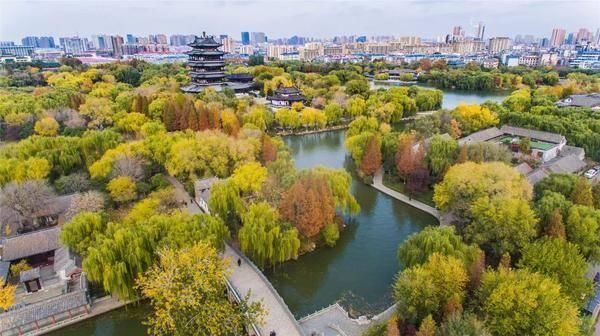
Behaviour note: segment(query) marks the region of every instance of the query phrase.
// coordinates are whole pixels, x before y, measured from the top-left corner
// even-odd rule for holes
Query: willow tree
[[[229,233],[222,221],[208,215],[191,216],[185,213],[177,212],[170,215],[156,215],[142,219],[138,222],[125,224],[119,223],[109,223],[105,233],[99,236],[94,244],[88,248],[87,255],[83,263],[83,268],[90,280],[101,284],[103,288],[120,299],[138,299],[138,294],[134,287],[135,280],[138,275],[146,271],[155,262],[157,251],[161,248],[183,248],[188,247],[201,240],[206,241],[216,247],[222,247],[225,239],[229,238]]]
[[[337,209],[345,214],[354,215],[358,214],[360,210],[360,206],[351,192],[352,179],[349,173],[342,169],[334,169],[322,166],[318,166],[309,172],[309,173],[324,177],[328,184],[330,189]]]
[[[411,267],[425,263],[433,253],[437,253],[448,256],[454,257],[463,261],[466,265],[470,265],[480,253],[476,246],[464,243],[461,237],[456,234],[452,226],[440,227],[434,227],[430,226],[421,231],[410,236],[398,249],[398,258],[405,267]]]
[[[297,229],[287,226],[287,227],[279,222],[279,213],[266,202],[261,202],[250,205],[247,212],[242,217],[242,228],[239,230],[238,237],[242,251],[247,254],[261,267],[281,263],[297,256],[300,245],[300,241]]]
[[[224,221],[231,227],[233,228],[237,227],[240,222],[240,218],[241,214],[244,210],[244,204],[240,194],[240,189],[233,181],[228,179],[228,180],[218,182],[213,185],[208,203],[210,210]]]
[[[166,249],[160,252],[158,263],[153,266],[144,274],[140,276],[137,282],[142,294],[149,299],[153,312],[147,321],[151,335],[177,335],[181,336],[194,335],[208,335],[223,336],[243,334],[245,327],[251,324],[260,322],[264,313],[262,303],[258,302],[249,303],[249,296],[244,297],[240,303],[231,302],[225,294],[228,263],[218,254],[216,249],[204,242],[199,242],[191,247],[180,250],[174,249]]]

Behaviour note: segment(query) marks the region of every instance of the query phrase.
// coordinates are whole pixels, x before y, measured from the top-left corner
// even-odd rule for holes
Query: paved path
[[[384,171],[382,166],[375,174],[373,180],[372,186],[378,190],[394,198],[432,215],[441,221],[441,215],[438,210],[431,206],[414,199],[412,199],[403,194],[396,191],[387,187],[383,183],[383,177]]]
[[[223,255],[231,259],[231,274],[229,281],[241,297],[245,297],[247,293],[250,293],[250,302],[262,301],[267,313],[262,324],[257,326],[263,336],[269,336],[270,332],[275,331],[277,336],[300,336],[304,335],[301,330],[298,323],[283,300],[258,268],[242,254],[237,251],[227,244]],[[191,202],[191,197],[186,191],[181,183],[173,177],[169,176],[168,179],[175,188],[176,196],[178,200],[187,202],[187,207],[190,213],[201,213],[201,210],[195,202]],[[237,266],[238,259],[242,261],[241,266]]]

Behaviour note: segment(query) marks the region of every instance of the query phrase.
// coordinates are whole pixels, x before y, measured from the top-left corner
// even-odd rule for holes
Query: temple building
[[[187,53],[189,57],[188,63],[189,69],[190,85],[183,87],[181,90],[187,93],[198,93],[209,87],[219,91],[226,87],[232,88],[235,92],[242,92],[250,90],[253,86],[253,82],[244,81],[246,82],[228,80],[224,70],[225,62],[223,58],[224,52],[219,49],[223,45],[214,39],[214,36],[208,36],[204,31],[201,37],[196,36],[193,42],[187,45],[193,49]]]
[[[300,102],[304,103],[306,101],[306,97],[302,95],[299,89],[295,87],[281,87],[276,89],[273,95],[267,97],[267,99],[271,105],[276,106],[287,107],[291,106],[294,102]]]

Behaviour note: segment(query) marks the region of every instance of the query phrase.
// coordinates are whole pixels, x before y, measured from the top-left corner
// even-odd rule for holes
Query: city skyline
[[[203,30],[212,34],[225,33],[240,41],[241,31],[265,32],[269,39],[296,35],[319,38],[329,38],[341,35],[415,35],[427,38],[435,38],[448,34],[454,26],[462,26],[468,35],[476,35],[478,22],[485,23],[485,37],[504,36],[513,37],[519,34],[530,34],[539,37],[550,37],[553,28],[559,27],[571,32],[585,26],[595,31],[600,10],[600,2],[594,1],[556,2],[544,2],[531,0],[513,1],[500,1],[492,8],[485,1],[405,1],[397,3],[386,1],[333,1],[329,2],[299,1],[276,2],[270,1],[207,1],[200,3],[185,1],[168,1],[157,3],[150,3],[138,1],[99,1],[95,0],[75,1],[8,1],[0,3],[0,40],[20,41],[24,36],[49,35],[56,37],[71,36],[88,36],[96,34],[126,34],[143,35],[161,33],[168,34],[200,34]],[[564,20],[564,13],[567,9],[571,13],[570,17],[578,19],[570,22]],[[24,17],[28,17],[27,25],[22,25]],[[531,22],[531,17],[535,17],[538,22]],[[535,15],[543,10],[544,15]]]

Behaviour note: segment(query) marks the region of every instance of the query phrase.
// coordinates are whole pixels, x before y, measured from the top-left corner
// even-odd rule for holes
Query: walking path
[[[383,178],[384,170],[382,166],[375,174],[373,180],[372,186],[378,190],[394,198],[403,202],[432,215],[442,222],[442,217],[439,211],[433,207],[419,201],[411,198],[390,188],[386,187],[383,183]]]
[[[279,336],[304,336],[298,323],[283,300],[258,268],[248,259],[242,254],[229,245],[225,246],[224,256],[231,260],[231,274],[228,280],[241,297],[245,297],[249,293],[251,302],[262,301],[264,307],[267,313],[262,324],[256,325],[263,336],[268,336],[273,331]],[[186,201],[188,210],[193,214],[202,212],[198,205],[194,202],[181,183],[173,177],[169,176],[168,179],[175,188],[176,197],[181,201]],[[238,265],[237,260],[242,260],[240,267]]]

